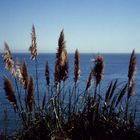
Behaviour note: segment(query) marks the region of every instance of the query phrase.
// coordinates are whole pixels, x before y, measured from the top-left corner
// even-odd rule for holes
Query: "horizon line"
[[[133,52],[98,52],[100,51],[96,52],[82,52],[84,51],[80,52],[80,54],[130,54]],[[15,54],[19,54],[17,53],[22,54],[30,54],[29,50],[28,53],[26,50],[25,52],[21,51],[14,51],[11,53]],[[39,54],[55,54],[58,52],[44,52],[40,51],[40,52],[37,53]],[[76,52],[68,52],[68,54],[73,54]],[[136,54],[140,54],[140,52],[135,52]],[[0,51],[1,54],[4,52]]]

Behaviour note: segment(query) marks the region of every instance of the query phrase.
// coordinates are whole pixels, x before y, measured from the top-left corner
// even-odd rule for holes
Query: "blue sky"
[[[39,52],[56,52],[57,46],[57,41],[61,30],[64,29],[66,44],[68,52],[74,52],[77,47],[80,52],[102,53],[103,52],[131,52],[135,48],[137,52],[140,52],[140,0],[0,0],[0,51],[3,51],[4,45],[4,40],[8,43],[12,51],[17,52],[27,52],[29,47],[31,43],[31,32],[32,24],[34,24],[36,28],[37,39],[38,49]]]

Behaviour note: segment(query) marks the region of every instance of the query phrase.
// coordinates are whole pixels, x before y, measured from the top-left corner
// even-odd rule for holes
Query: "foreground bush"
[[[75,52],[74,61],[74,79],[73,84],[70,88],[65,84],[68,77],[68,58],[65,43],[63,30],[60,34],[58,42],[58,49],[56,55],[55,69],[54,78],[54,84],[50,83],[50,72],[48,62],[46,62],[45,74],[46,84],[46,90],[44,96],[40,95],[45,92],[40,90],[39,82],[38,69],[37,48],[35,28],[33,25],[32,32],[32,40],[30,50],[31,54],[31,58],[35,63],[35,71],[36,75],[35,77],[29,76],[28,70],[26,65],[26,61],[25,59],[22,68],[18,59],[16,60],[16,69],[12,58],[12,54],[7,43],[5,43],[4,60],[6,64],[6,68],[9,70],[12,75],[12,79],[10,79],[6,76],[4,76],[4,87],[6,95],[10,103],[11,103],[16,114],[18,114],[22,126],[22,130],[20,130],[13,136],[11,136],[11,139],[35,139],[33,140],[46,139],[58,140],[69,139],[74,140],[78,139],[85,140],[95,140],[108,139],[113,140],[130,139],[140,139],[140,131],[136,129],[135,124],[136,106],[132,104],[132,97],[134,94],[134,88],[136,68],[136,58],[135,51],[132,52],[128,69],[128,80],[126,83],[120,84],[119,81],[111,81],[109,85],[103,93],[101,93],[100,84],[103,78],[104,70],[104,59],[101,55],[96,57],[92,68],[86,83],[85,84],[85,90],[81,93],[79,89],[80,87],[79,81],[80,77],[80,55],[77,49]],[[5,130],[5,139],[10,139],[10,136],[7,135]],[[21,93],[25,92],[24,97],[21,97]],[[36,100],[35,95],[38,95]]]

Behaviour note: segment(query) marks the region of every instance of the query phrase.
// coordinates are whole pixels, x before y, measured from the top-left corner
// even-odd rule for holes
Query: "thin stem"
[[[75,81],[74,88],[74,108],[73,112],[75,112],[76,108],[76,91],[77,85],[77,81]]]
[[[19,103],[20,104],[21,110],[23,110],[22,103],[21,101],[20,94],[17,82],[16,77],[15,79],[15,83],[17,90]]]
[[[35,58],[35,62],[36,72],[36,81],[37,89],[37,93],[38,105],[39,109],[40,108],[39,101],[40,100],[39,97],[39,86],[38,73],[38,63],[37,58]]]
[[[128,110],[129,102],[129,98],[127,98],[126,105],[125,116],[126,122],[127,124],[128,114]]]
[[[51,98],[50,91],[50,87],[51,86],[47,85],[48,91],[48,104],[50,100]]]
[[[47,84],[47,80],[46,83],[46,90],[48,94],[47,93],[48,103],[48,105],[51,98],[50,89],[50,85]]]
[[[97,92],[97,85],[95,86],[94,95],[94,102],[96,100]]]
[[[58,97],[58,116],[60,119],[61,110],[60,112],[61,105],[60,107],[61,101],[61,93],[60,95],[61,89],[61,82],[59,82]]]
[[[28,111],[27,102],[27,89],[25,89],[25,99],[24,97],[26,111]]]

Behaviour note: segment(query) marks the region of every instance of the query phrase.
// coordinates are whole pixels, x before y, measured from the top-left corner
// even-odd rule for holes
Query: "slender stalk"
[[[36,74],[36,82],[37,90],[37,94],[38,106],[40,109],[40,102],[39,104],[40,99],[39,94],[39,85],[38,72],[38,63],[37,58],[35,58],[35,62]]]
[[[57,121],[57,125],[59,129],[60,128],[61,131],[62,129],[61,124],[57,111],[55,107],[56,105],[55,106],[55,102],[56,101],[52,100],[53,112],[54,110],[55,117]]]
[[[58,109],[57,107],[58,112],[58,116],[60,119],[61,114],[61,110],[60,112],[61,106],[61,81],[57,84],[59,84],[58,95]]]
[[[65,81],[63,81],[63,85],[62,98],[62,104],[61,102],[62,106],[62,108],[64,103],[65,97]]]
[[[97,92],[97,83],[94,90],[94,99],[93,97],[95,103],[96,100]]]
[[[125,117],[126,122],[127,124],[128,114],[128,107],[129,101],[128,100],[130,99],[127,99],[126,104]]]
[[[48,104],[51,98],[50,90],[50,86],[48,85],[47,85],[48,97]]]
[[[27,100],[27,89],[24,89],[25,95],[24,99],[26,111],[28,111]]]
[[[77,85],[77,81],[75,81],[74,90],[74,113],[76,109],[76,91]]]
[[[23,108],[21,100],[20,94],[17,81],[15,77],[15,83],[17,90],[19,103],[21,108],[22,111],[23,109]]]

